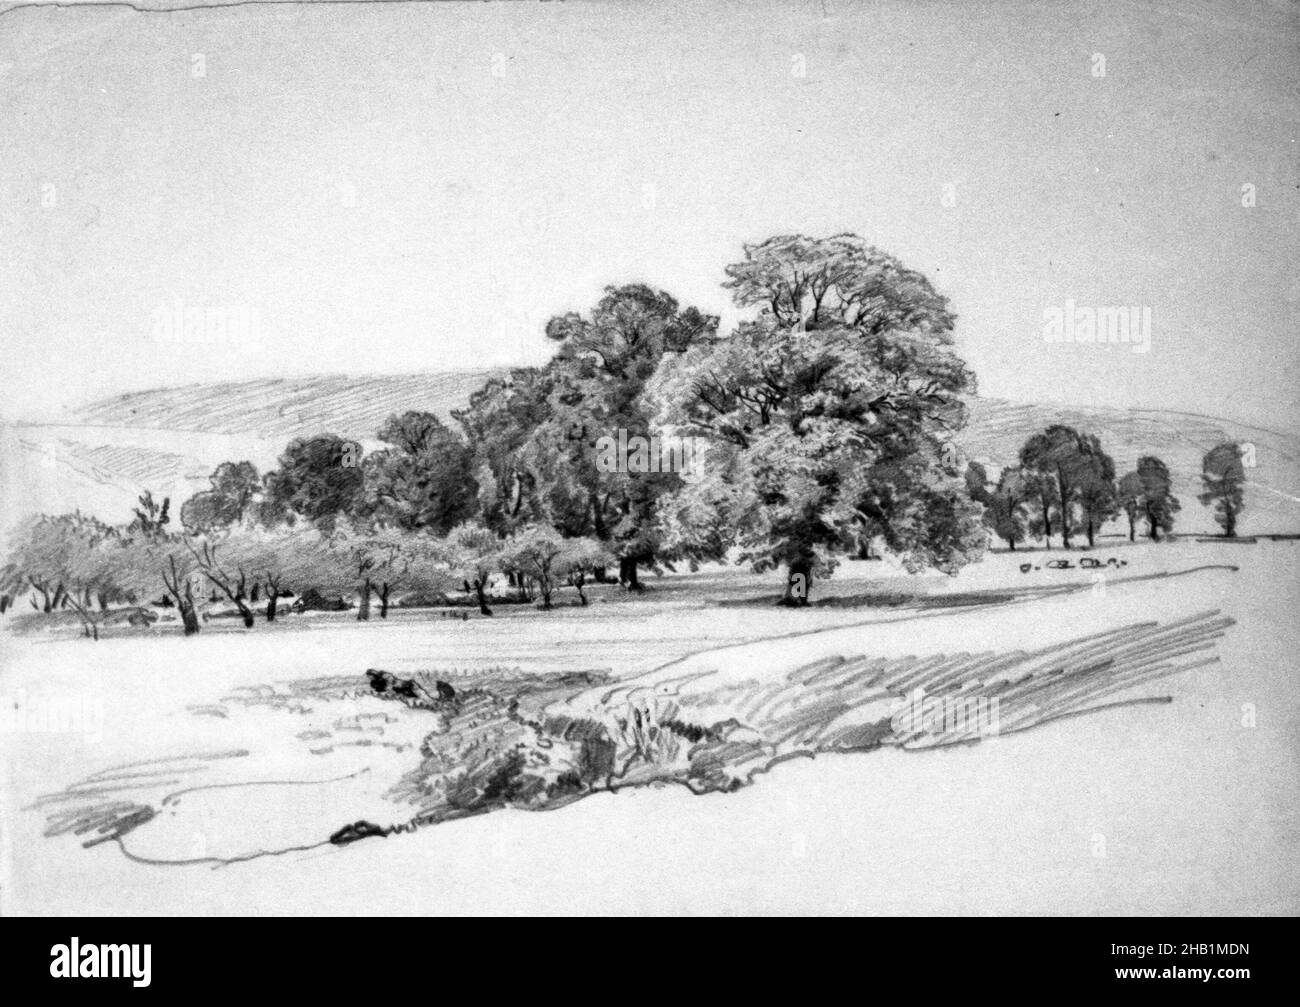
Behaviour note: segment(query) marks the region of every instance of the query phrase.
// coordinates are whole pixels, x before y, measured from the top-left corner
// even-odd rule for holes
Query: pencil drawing
[[[0,643],[4,757],[0,911],[7,913],[1294,913],[1297,769],[1293,622],[1300,509],[1292,276],[1295,149],[1273,150],[1288,129],[1295,11],[1205,3],[1196,17],[1147,6],[1087,17],[1008,3],[972,27],[957,6],[783,3],[718,13],[608,5],[282,4],[0,9],[0,124],[23,157],[0,172],[6,257],[3,362],[13,397],[0,428]],[[1208,95],[1258,110],[1256,133],[1191,89],[1196,71],[1166,54],[1152,70],[1113,40],[1127,27],[1201,54],[1216,33],[1264,55],[1247,73],[1205,54]],[[1178,156],[1149,149],[1140,134],[1161,127]],[[986,77],[991,52],[1025,87]],[[132,70],[113,62],[115,47],[152,56]],[[880,40],[870,67],[853,38]],[[50,108],[57,137],[32,125]]]

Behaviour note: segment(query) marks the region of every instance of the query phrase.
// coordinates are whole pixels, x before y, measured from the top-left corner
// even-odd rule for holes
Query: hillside
[[[78,508],[112,520],[122,520],[143,488],[179,501],[205,486],[208,473],[221,461],[247,459],[262,469],[272,466],[286,442],[293,437],[328,431],[373,445],[375,432],[389,415],[409,409],[431,410],[447,420],[493,372],[484,370],[386,376],[290,378],[194,385],[132,393],[98,400],[68,413],[64,423],[0,425],[3,512],[11,518],[30,511],[56,512]],[[1175,491],[1184,503],[1178,526],[1185,531],[1213,531],[1208,512],[1196,502],[1201,456],[1213,445],[1228,439],[1253,443],[1257,465],[1252,470],[1243,534],[1300,531],[1300,438],[1227,420],[1159,410],[1070,407],[973,397],[970,422],[958,440],[971,457],[996,468],[1013,460],[1027,435],[1057,421],[1097,434],[1114,457],[1120,473],[1131,470],[1140,454],[1153,453],[1164,459],[1175,476]]]

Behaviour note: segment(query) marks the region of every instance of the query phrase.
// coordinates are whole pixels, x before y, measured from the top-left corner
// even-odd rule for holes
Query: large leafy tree
[[[1198,498],[1203,505],[1212,507],[1215,519],[1222,529],[1225,536],[1231,538],[1236,536],[1238,517],[1244,508],[1244,488],[1246,477],[1242,459],[1242,450],[1240,444],[1228,442],[1216,446],[1204,455],[1202,477],[1203,491]]]
[[[701,343],[666,358],[654,394],[669,405],[663,419],[728,446],[737,494],[734,511],[744,558],[758,569],[786,568],[785,604],[805,605],[813,576],[830,572],[841,554],[856,549],[864,534],[878,535],[914,569],[932,566],[952,572],[980,553],[986,542],[979,505],[969,499],[945,444],[966,420],[961,394],[974,390],[974,377],[953,349],[953,313],[924,276],[851,234],[819,239],[787,234],[745,248],[745,259],[726,268],[737,305],[758,308],[758,317],[741,323],[729,338]]]
[[[291,441],[279,458],[279,468],[267,475],[267,489],[273,505],[302,516],[328,532],[339,516],[354,513],[363,500],[362,450],[359,444],[331,433]]]
[[[425,529],[441,535],[473,516],[477,508],[474,454],[461,437],[432,413],[410,411],[390,417],[378,433],[378,438],[389,446],[366,456],[363,463],[364,491],[358,510],[382,523],[410,531]]]
[[[220,463],[209,478],[210,488],[195,494],[181,506],[180,518],[185,530],[191,534],[203,534],[226,528],[241,521],[259,495],[263,487],[257,469],[250,461]]]
[[[590,519],[589,526],[567,529],[568,533],[591,535],[606,543],[619,560],[620,581],[632,588],[639,588],[638,565],[655,562],[662,544],[657,516],[659,500],[681,485],[680,473],[672,471],[642,471],[626,462],[612,467],[600,464],[600,441],[602,437],[649,438],[655,431],[642,394],[666,353],[677,353],[716,337],[717,319],[691,307],[682,308],[670,294],[640,283],[608,288],[586,317],[571,313],[550,319],[545,334],[560,345],[550,366],[555,383],[551,393],[552,415],[540,434],[561,464],[551,480],[553,514],[580,501]]]
[[[539,474],[549,470],[537,449],[535,434],[552,415],[550,392],[554,382],[550,368],[518,368],[504,376],[491,378],[483,387],[472,394],[467,408],[452,413],[464,431],[473,456],[482,522],[500,536],[544,519],[544,505],[539,489]]]
[[[486,524],[503,535],[533,524],[548,524],[567,537],[590,536],[602,541],[619,561],[621,580],[633,589],[639,587],[638,567],[661,557],[664,541],[659,512],[661,499],[682,485],[679,472],[641,471],[626,464],[602,465],[601,438],[649,439],[655,431],[642,395],[665,353],[679,352],[716,334],[717,319],[690,307],[682,308],[670,294],[642,284],[609,287],[588,314],[569,313],[550,319],[545,334],[558,345],[554,357],[543,369],[514,371],[508,378],[492,381],[472,398],[469,409],[456,414],[477,454]]]

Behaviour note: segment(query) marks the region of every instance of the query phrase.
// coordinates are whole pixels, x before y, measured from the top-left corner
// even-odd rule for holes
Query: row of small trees
[[[14,530],[10,554],[0,576],[6,607],[17,595],[28,594],[33,608],[47,613],[72,609],[81,620],[86,635],[98,638],[100,626],[115,607],[160,604],[176,608],[186,635],[199,632],[206,600],[220,601],[232,607],[247,628],[255,626],[255,609],[274,622],[282,597],[313,595],[322,599],[356,598],[358,620],[370,619],[373,604],[384,619],[395,597],[408,603],[439,604],[460,590],[470,595],[487,616],[494,575],[503,575],[514,597],[551,609],[555,592],[564,585],[574,588],[580,604],[587,605],[585,585],[613,560],[597,541],[564,538],[552,528],[532,525],[504,538],[474,523],[462,524],[443,537],[386,526],[335,522],[328,531],[309,523],[264,525],[248,521],[199,535],[169,531],[166,504],[157,505],[146,494],[134,521],[117,527],[79,513],[33,517]]]
[[[1130,542],[1135,540],[1140,525],[1153,542],[1170,533],[1182,504],[1173,493],[1169,467],[1154,455],[1140,456],[1135,469],[1117,480],[1114,462],[1095,437],[1065,425],[1054,425],[1028,439],[1020,452],[1018,465],[1003,467],[995,483],[981,464],[971,462],[965,475],[970,498],[984,506],[985,524],[1013,550],[1028,538],[1041,539],[1050,547],[1052,534],[1060,534],[1063,547],[1070,549],[1073,535],[1084,535],[1090,548],[1103,525],[1123,514],[1127,517]],[[1244,501],[1243,445],[1225,442],[1210,450],[1203,458],[1201,503],[1211,508],[1226,537],[1234,537]]]

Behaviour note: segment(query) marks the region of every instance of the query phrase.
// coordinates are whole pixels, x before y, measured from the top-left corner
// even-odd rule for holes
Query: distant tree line
[[[1135,541],[1139,532],[1154,542],[1171,533],[1181,505],[1173,491],[1169,467],[1154,454],[1140,457],[1134,470],[1117,479],[1115,464],[1095,436],[1058,423],[1030,437],[1021,449],[1017,464],[1004,467],[994,482],[983,465],[972,461],[965,472],[969,497],[983,505],[985,525],[1012,550],[1032,538],[1050,547],[1055,534],[1065,549],[1071,548],[1077,536],[1083,536],[1091,549],[1102,526],[1123,514],[1127,519],[1129,541]],[[1238,517],[1244,508],[1243,445],[1223,442],[1204,455],[1200,501],[1211,508],[1225,536],[1235,537]]]

